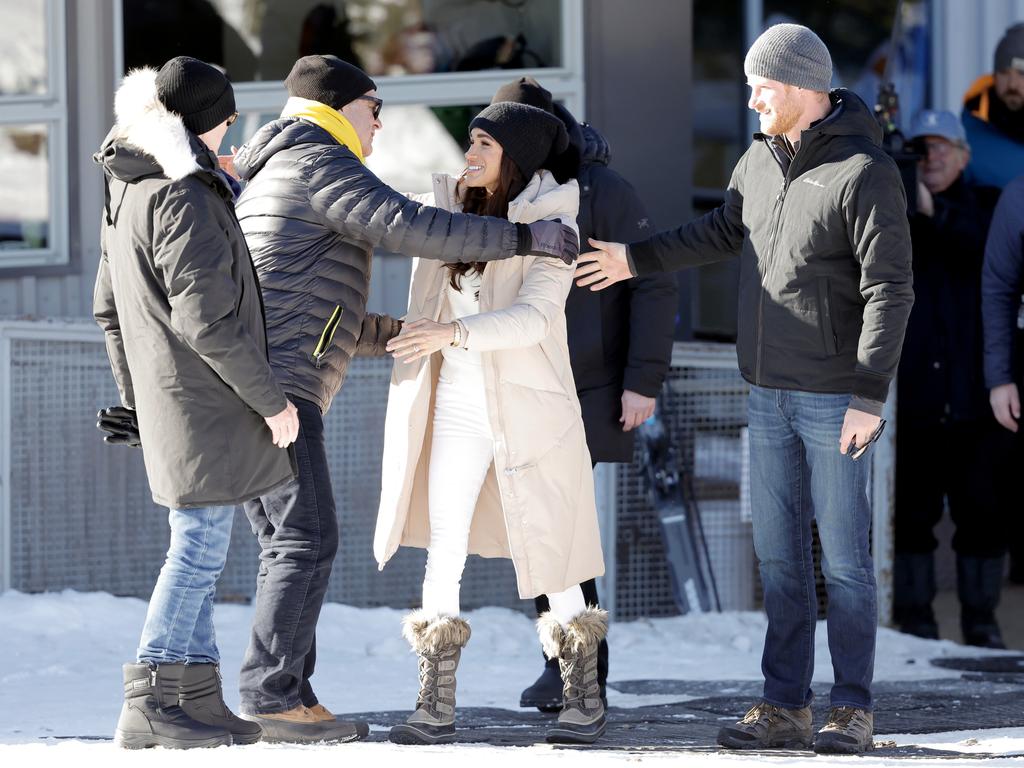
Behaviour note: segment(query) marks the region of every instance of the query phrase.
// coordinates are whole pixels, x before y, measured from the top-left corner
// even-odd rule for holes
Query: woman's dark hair
[[[477,215],[507,218],[509,203],[513,200],[525,189],[527,182],[518,168],[507,153],[503,153],[500,161],[498,188],[490,195],[484,187],[467,188],[463,198],[463,212]],[[449,269],[451,287],[461,291],[461,277],[474,270],[482,274],[487,262],[458,262],[444,265]]]

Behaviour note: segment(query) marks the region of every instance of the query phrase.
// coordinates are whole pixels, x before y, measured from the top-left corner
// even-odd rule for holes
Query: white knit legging
[[[430,541],[422,593],[423,609],[429,615],[458,615],[460,584],[468,552],[469,533],[477,500],[494,456],[494,442],[489,422],[482,370],[478,366],[454,364],[444,360],[436,394],[429,478],[429,500]],[[548,594],[551,613],[564,626],[587,608],[579,584],[562,592]]]

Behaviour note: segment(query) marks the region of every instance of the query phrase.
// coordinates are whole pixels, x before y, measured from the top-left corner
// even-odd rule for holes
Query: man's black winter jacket
[[[854,394],[858,408],[869,409],[884,401],[899,360],[904,333],[913,300],[910,239],[904,190],[897,168],[880,146],[881,131],[870,111],[856,95],[840,88],[831,93],[832,113],[802,133],[798,151],[785,173],[770,137],[759,134],[737,164],[722,206],[697,220],[628,247],[637,275],[674,270],[740,256],[737,353],[743,377],[758,386],[816,392]]]

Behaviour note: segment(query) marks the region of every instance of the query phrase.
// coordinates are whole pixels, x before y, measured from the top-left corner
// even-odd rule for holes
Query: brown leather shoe
[[[814,741],[814,752],[824,754],[858,754],[873,749],[873,712],[858,708],[841,706],[831,708],[827,724],[819,731]]]
[[[294,708],[286,711],[274,713],[260,713],[257,717],[264,719],[274,720],[289,723],[315,723],[321,720],[313,711],[301,704]]]
[[[335,715],[329,711],[326,707],[319,703],[307,709],[321,721],[335,721],[336,719]]]
[[[367,723],[360,721],[345,722],[334,719],[326,720],[319,716],[308,708],[301,704],[288,711],[277,713],[243,714],[244,718],[260,725],[263,731],[263,741],[267,743],[294,743],[347,742],[365,738],[368,734],[369,728]]]

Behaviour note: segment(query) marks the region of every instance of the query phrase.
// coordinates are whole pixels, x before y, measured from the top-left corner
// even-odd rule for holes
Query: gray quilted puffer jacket
[[[264,301],[271,366],[286,393],[314,402],[325,414],[345,378],[352,355],[383,355],[386,341],[398,333],[400,325],[394,318],[366,313],[373,248],[448,262],[497,260],[515,255],[518,243],[516,225],[502,219],[456,214],[414,202],[384,184],[347,148],[337,143],[325,130],[300,118],[283,118],[263,126],[235,156],[235,168],[248,183],[235,208],[258,273]]]

